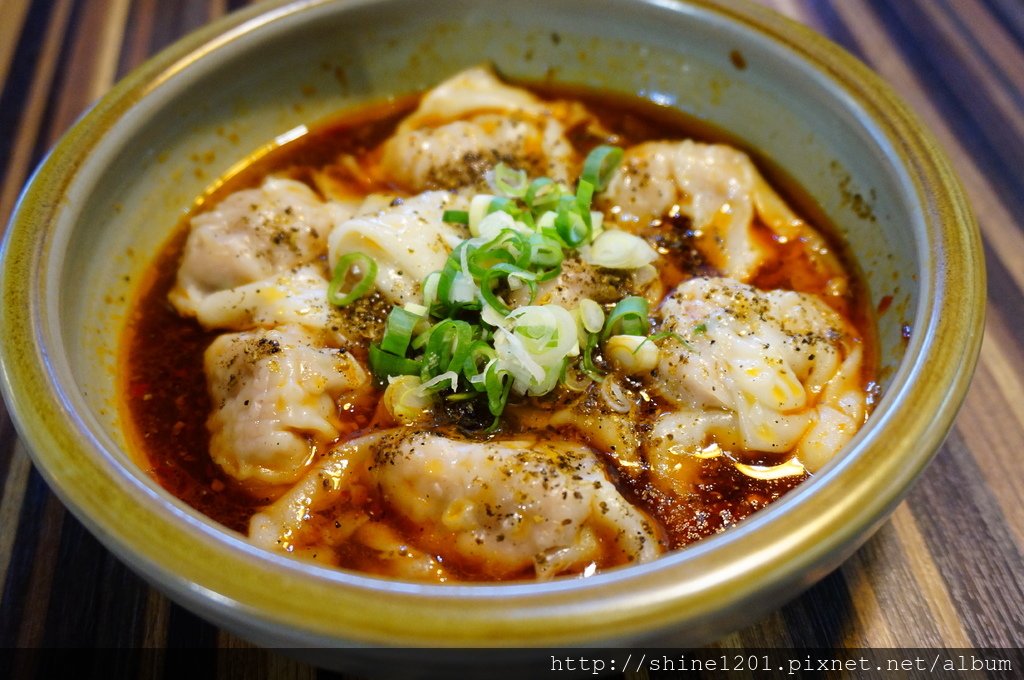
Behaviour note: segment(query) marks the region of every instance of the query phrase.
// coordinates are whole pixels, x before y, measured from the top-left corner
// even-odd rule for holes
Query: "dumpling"
[[[680,285],[661,306],[662,329],[677,334],[678,339],[664,342],[659,364],[652,377],[655,391],[677,406],[676,412],[663,417],[653,432],[654,456],[698,453],[710,441],[727,450],[746,450],[780,454],[792,451],[811,472],[821,466],[855,433],[865,414],[865,398],[860,379],[862,352],[860,341],[840,316],[814,295],[781,290],[765,291],[725,278],[694,278]]]
[[[827,463],[838,450],[848,442],[863,424],[866,416],[866,398],[861,381],[861,369],[863,358],[863,350],[859,345],[851,348],[848,355],[835,373],[825,385],[818,406],[814,411],[811,425],[798,442],[793,452],[808,470],[815,471]]]
[[[578,108],[548,104],[525,90],[505,85],[488,69],[474,68],[463,72],[442,83],[427,93],[416,110],[402,122],[396,132],[382,147],[381,166],[386,174],[411,192],[441,188],[452,189],[470,185],[480,185],[485,172],[501,161],[525,170],[532,176],[546,176],[565,183],[574,178],[580,161],[565,135],[567,118],[582,116]]]
[[[366,340],[379,338],[390,307],[378,294],[368,295],[344,307],[333,306],[327,301],[328,282],[322,275],[320,265],[307,265],[249,284],[217,292],[205,297],[197,307],[196,318],[207,329],[246,330],[259,327],[270,328],[280,325],[298,325],[320,332],[325,345],[333,347],[350,347]]]
[[[432,191],[408,198],[384,198],[378,195],[370,196],[354,217],[339,224],[329,235],[329,260],[332,269],[342,255],[352,252],[362,252],[376,261],[378,268],[376,283],[377,289],[390,301],[400,305],[419,298],[421,281],[430,273],[441,269],[454,246],[468,235],[462,227],[443,222],[443,211],[465,206],[459,197],[445,191]]]
[[[627,149],[621,163],[600,200],[626,229],[630,223],[645,225],[654,219],[681,214],[691,219],[698,249],[711,265],[728,277],[747,282],[765,262],[767,253],[753,231],[755,212],[765,225],[783,239],[803,238],[810,241],[809,248],[828,252],[818,234],[792,212],[786,204],[765,181],[746,154],[729,146],[684,140],[679,142],[647,142]]]
[[[250,520],[249,537],[256,546],[331,565],[335,564],[337,551],[349,555],[350,566],[386,576],[424,581],[444,581],[450,578],[448,571],[437,558],[414,547],[401,537],[396,528],[371,516],[380,513],[373,510],[379,504],[376,498],[375,482],[370,473],[374,448],[397,435],[387,432],[378,432],[354,439],[334,449],[273,503],[254,515]]]
[[[328,283],[317,266],[304,266],[287,271],[256,282],[212,293],[201,300],[196,308],[196,318],[205,329],[245,330],[256,327],[270,328],[281,324],[296,324],[315,329],[326,329],[337,325],[338,310],[327,302]]]
[[[338,203],[323,203],[307,185],[290,179],[268,178],[259,188],[242,190],[228,196],[212,210],[194,216],[175,285],[168,297],[182,315],[195,316],[198,307],[208,295],[265,279],[299,265],[309,263],[326,253],[327,237],[334,225],[351,215],[351,208]]]
[[[457,440],[430,433],[395,430],[348,443],[327,457],[293,490],[253,518],[249,532],[257,544],[291,551],[316,552],[315,544],[331,549],[321,538],[325,530],[349,528],[352,541],[366,540],[352,526],[371,521],[352,516],[352,508],[382,505],[405,527],[413,526],[411,542],[397,542],[389,548],[397,554],[405,550],[420,573],[437,575],[440,563],[456,570],[460,566],[491,578],[514,578],[532,572],[543,579],[567,572],[649,560],[662,552],[662,543],[651,521],[623,498],[608,479],[592,451],[580,445],[529,440],[477,442]],[[382,528],[372,532],[380,542],[388,535]],[[437,555],[437,562],[423,563],[425,555]],[[380,499],[366,499],[376,488]],[[379,542],[375,551],[387,546]]]
[[[285,325],[269,330],[262,329],[223,335],[214,340],[204,355],[204,366],[213,409],[206,424],[210,432],[210,455],[215,462],[235,479],[277,484],[295,481],[316,450],[339,436],[337,401],[353,397],[369,385],[366,372],[352,355],[345,351],[321,347],[317,336],[300,326]]]
[[[375,471],[385,502],[420,529],[423,542],[450,560],[468,563],[497,578],[512,576],[531,568],[542,580],[569,570],[581,570],[591,563],[606,565],[649,560],[662,551],[652,523],[622,497],[606,476],[592,451],[577,444],[533,440],[476,442],[454,440],[428,433],[418,433],[378,453]]]

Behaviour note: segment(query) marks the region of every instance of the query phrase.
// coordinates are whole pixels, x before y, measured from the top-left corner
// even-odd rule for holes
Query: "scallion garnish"
[[[597,347],[600,336],[596,333],[588,333],[586,341],[583,350],[580,365],[581,370],[589,377],[596,381],[602,380],[604,376],[603,372],[594,364],[593,355],[594,351]]]
[[[603,329],[605,320],[605,314],[603,309],[598,303],[591,299],[587,298],[583,298],[578,305],[578,311],[582,325],[585,331],[592,334],[598,333]]]
[[[496,359],[489,364],[485,373],[485,389],[488,400],[488,406],[491,413],[497,419],[502,413],[507,403],[513,383],[512,379],[508,372],[499,368]]]
[[[512,393],[539,396],[552,390],[571,371],[600,381],[604,376],[594,359],[599,346],[612,334],[645,336],[649,328],[647,301],[639,297],[626,297],[606,316],[599,304],[586,299],[575,313],[556,305],[534,305],[539,283],[558,277],[567,249],[589,248],[602,229],[601,214],[590,212],[595,194],[605,188],[623,153],[617,147],[599,146],[588,155],[575,190],[544,176],[530,180],[524,171],[498,163],[489,179],[496,195],[479,194],[470,200],[468,210],[445,210],[442,215],[444,222],[467,225],[472,236],[453,248],[441,269],[428,275],[422,283],[423,304],[392,308],[381,341],[370,346],[370,366],[379,382],[398,375],[416,376],[419,396],[442,398],[451,402],[485,398],[496,427]],[[376,274],[376,263],[361,253],[351,253],[339,259],[329,294],[334,304],[348,304],[371,288]],[[353,273],[361,275],[345,294],[339,291]]]
[[[357,300],[367,293],[373,287],[378,269],[376,262],[366,254],[359,252],[351,252],[340,257],[335,266],[326,297],[330,303],[337,306],[345,306]],[[354,273],[358,278],[345,293],[341,292],[342,287],[347,283],[350,273]]]
[[[581,175],[581,181],[586,181],[593,185],[595,191],[599,192],[605,189],[612,175],[623,157],[623,150],[619,147],[606,145],[602,145],[593,149],[586,158]]]
[[[469,223],[469,212],[460,210],[444,210],[442,217],[442,221],[449,223],[468,225]]]
[[[390,313],[387,320],[385,332],[379,347],[386,352],[399,356],[404,356],[412,338],[413,330],[422,317],[400,307],[394,307]]]
[[[483,340],[477,340],[470,347],[465,361],[462,368],[462,372],[469,386],[478,392],[486,392],[485,373],[491,362],[496,360],[497,356],[493,347],[487,342]]]
[[[514,217],[519,211],[512,197],[504,196],[496,196],[492,198],[487,210],[488,214],[496,212],[504,212]]]
[[[655,343],[667,339],[671,339],[679,342],[690,351],[695,351],[695,349],[687,340],[677,333],[668,330],[664,330],[653,334],[648,337],[647,340]],[[695,332],[704,332],[703,330],[699,331],[695,330]]]
[[[545,208],[558,200],[560,193],[558,185],[552,180],[546,177],[540,177],[532,181],[529,186],[524,197],[524,202],[529,209],[536,211]]]
[[[458,320],[446,319],[436,324],[430,332],[423,354],[423,371],[421,378],[425,380],[442,372],[463,371],[465,362],[469,355],[475,339],[476,329],[467,322]]]
[[[374,374],[383,382],[387,376],[408,375],[419,375],[421,371],[421,361],[411,359],[394,355],[384,351],[378,346],[374,344],[369,347],[369,363]]]
[[[649,330],[648,303],[644,297],[630,296],[619,301],[608,315],[600,337],[602,341],[613,335],[622,335],[645,336]]]
[[[559,203],[554,223],[555,230],[561,240],[569,247],[575,248],[585,243],[589,238],[591,233],[589,209],[584,213],[580,211],[573,197],[566,195]]]
[[[485,302],[505,316],[512,310],[495,294],[494,289],[499,280],[504,277],[507,282],[517,281],[528,286],[530,293],[530,304],[536,296],[537,288],[536,275],[525,269],[509,263],[500,263],[492,266],[485,273],[480,283],[480,292]]]
[[[578,183],[576,195],[576,201],[581,215],[585,215],[589,224],[590,209],[595,189],[594,184],[582,178]]]
[[[495,188],[504,196],[509,197],[519,198],[524,197],[529,187],[529,182],[527,174],[524,170],[511,168],[503,163],[499,163],[495,168],[493,172],[494,184]]]
[[[555,239],[540,233],[536,233],[529,236],[527,243],[529,251],[529,262],[542,271],[547,270],[554,271],[557,276],[557,270],[560,266],[564,258],[562,244]]]

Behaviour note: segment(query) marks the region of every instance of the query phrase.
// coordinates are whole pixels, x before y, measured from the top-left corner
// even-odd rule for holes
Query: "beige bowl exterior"
[[[980,345],[984,303],[984,272],[978,233],[960,185],[931,136],[877,76],[827,40],[766,10],[729,3],[586,0],[511,3],[396,0],[313,1],[269,4],[229,16],[174,45],[128,76],[63,138],[28,185],[5,237],[1,277],[4,393],[37,466],[66,505],[120,558],[186,607],[255,641],[278,646],[400,645],[463,646],[648,643],[700,644],[747,623],[794,596],[836,567],[883,522],[941,444],[965,393]],[[307,565],[260,550],[172,498],[138,467],[127,447],[115,390],[117,346],[135,283],[197,194],[256,148],[343,107],[423,89],[459,69],[488,60],[506,74],[634,93],[713,121],[770,157],[818,200],[852,246],[875,302],[893,295],[893,303],[878,321],[884,396],[853,443],[815,478],[739,527],[643,566],[615,570],[587,579],[538,584],[441,586],[401,583]],[[742,54],[746,68],[735,66],[732,51]]]

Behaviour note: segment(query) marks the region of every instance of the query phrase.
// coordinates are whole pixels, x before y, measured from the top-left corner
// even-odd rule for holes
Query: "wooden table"
[[[882,74],[922,117],[951,156],[971,197],[984,236],[989,285],[987,332],[976,377],[956,425],[939,454],[888,524],[834,574],[766,619],[718,642],[725,647],[1024,647],[1024,285],[1024,7],[1019,0],[768,0],[768,4],[831,37]],[[166,600],[113,557],[64,510],[29,462],[4,409],[0,409],[0,646],[116,646],[234,648],[247,644]],[[0,0],[0,224],[5,224],[20,188],[45,152],[85,108],[131,68],[184,33],[244,3],[233,0]],[[268,651],[256,650],[244,657],[248,670],[264,675],[314,676],[317,670]]]

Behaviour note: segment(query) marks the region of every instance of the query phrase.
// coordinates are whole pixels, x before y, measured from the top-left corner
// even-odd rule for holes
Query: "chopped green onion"
[[[658,258],[658,252],[645,240],[640,236],[618,229],[610,229],[603,232],[593,240],[590,249],[582,254],[584,261],[590,264],[602,267],[616,269],[637,269],[651,263]]]
[[[581,322],[585,330],[590,334],[598,333],[602,330],[605,320],[605,316],[604,311],[598,303],[589,298],[583,298],[579,304],[579,310]]]
[[[532,181],[529,186],[523,199],[528,208],[534,211],[538,210],[557,201],[561,194],[560,188],[552,179],[545,177],[540,177]]]
[[[481,288],[483,288],[483,279],[490,270],[498,264],[514,264],[517,260],[516,256],[510,251],[500,247],[492,246],[493,242],[475,251],[467,257],[467,267],[471,275],[480,281]]]
[[[514,277],[527,285],[531,292],[530,303],[535,298],[537,291],[536,276],[527,270],[508,263],[500,263],[493,266],[485,273],[480,283],[480,292],[485,302],[503,315],[507,315],[511,310],[494,292],[493,287],[499,277],[506,277],[506,279]]]
[[[672,339],[679,342],[690,351],[695,351],[695,348],[684,338],[680,335],[674,332],[665,330],[652,334],[646,339],[654,343],[667,339]]]
[[[457,329],[452,335],[450,350],[450,359],[448,362],[448,371],[456,370],[461,372],[464,368],[465,362],[469,357],[474,341],[474,329],[469,323],[459,320]]]
[[[487,341],[477,340],[471,345],[461,372],[466,376],[467,382],[478,392],[486,391],[485,374],[489,364],[497,358],[495,350]]]
[[[577,210],[574,197],[565,197],[559,203],[558,209],[554,224],[556,232],[563,242],[571,248],[575,248],[587,241],[590,235],[591,228],[589,224],[589,211],[586,218]]]
[[[519,211],[516,208],[514,200],[505,196],[496,196],[491,199],[487,209],[487,214],[498,212],[505,212],[515,217],[514,213]]]
[[[387,376],[386,380],[380,381],[387,384],[381,401],[389,413],[400,423],[409,425],[421,423],[430,416],[433,400],[430,395],[423,395],[420,389],[421,381],[417,376],[409,375],[401,376]]]
[[[478,225],[487,214],[490,204],[494,197],[486,194],[478,194],[471,199],[468,213],[469,215],[469,225],[470,231],[473,236],[480,236]]]
[[[461,242],[451,253],[439,274],[436,289],[436,297],[432,300],[431,309],[432,314],[443,317],[450,317],[463,310],[477,310],[481,308],[477,295],[477,286],[472,276],[468,270],[468,251],[475,248],[474,240],[467,240]],[[465,272],[462,263],[464,256],[467,263]]]
[[[447,210],[443,212],[442,221],[449,223],[454,223],[468,225],[469,223],[469,212],[461,210]]]
[[[498,363],[495,359],[488,366],[485,373],[485,389],[487,394],[489,411],[496,417],[500,416],[507,403],[513,380],[507,371],[498,368]]]
[[[529,242],[526,236],[512,229],[504,229],[491,240],[478,248],[467,256],[468,271],[476,278],[481,279],[494,266],[501,263],[514,265],[524,269],[530,265],[531,252]]]
[[[550,234],[557,239],[557,233],[554,229],[554,223],[558,213],[554,210],[545,210],[537,219],[535,225],[536,230],[543,234]]]
[[[495,188],[504,196],[509,197],[520,198],[524,196],[528,189],[528,181],[527,173],[521,169],[517,170],[503,163],[499,163],[494,169],[493,174]]]
[[[429,311],[427,307],[413,302],[407,302],[404,306],[405,310],[424,319],[427,316]]]
[[[486,239],[492,239],[505,230],[513,230],[516,225],[515,218],[507,212],[501,210],[493,212],[486,213],[478,222],[473,230],[476,236]]]
[[[589,379],[603,380],[603,372],[594,359],[599,345],[612,335],[636,335],[638,342],[646,342],[649,325],[647,301],[638,297],[625,298],[606,316],[602,307],[592,300],[582,300],[579,311],[571,312],[558,305],[533,305],[540,284],[560,274],[566,250],[587,246],[584,257],[593,250],[603,257],[594,240],[603,232],[603,213],[590,210],[596,193],[604,189],[622,157],[622,149],[602,145],[588,155],[575,192],[546,176],[530,180],[526,172],[498,163],[489,178],[496,195],[475,195],[465,210],[445,210],[441,217],[447,223],[468,225],[471,237],[460,242],[450,253],[441,269],[428,275],[422,283],[423,303],[392,308],[381,342],[370,346],[370,363],[377,380],[400,375],[414,376],[422,398],[441,391],[448,401],[484,400],[495,419],[489,430],[495,429],[512,393],[535,396],[548,393],[570,375],[583,379],[572,389],[584,389]],[[377,265],[365,255],[354,253],[338,261],[332,297],[356,299],[373,285]],[[624,258],[620,246],[627,245],[619,234],[610,236],[601,243],[615,255],[604,258],[613,264]],[[530,303],[512,310],[503,298],[505,294],[527,288]],[[364,275],[347,295],[336,294],[353,269]]]
[[[602,351],[607,361],[627,374],[633,375],[650,372],[656,368],[659,362],[660,352],[658,346],[646,336],[620,334],[611,336],[605,343]]]
[[[603,226],[604,216],[603,212],[591,210],[590,212],[591,224],[591,239],[593,240],[597,238],[602,234],[604,230]]]
[[[421,383],[419,390],[421,395],[425,395],[440,391],[446,387],[445,382],[449,383],[448,386],[453,393],[457,390],[458,382],[458,374],[453,371],[447,371]]]
[[[438,270],[429,274],[423,281],[422,286],[423,305],[427,310],[431,310],[434,304],[437,300],[437,292],[441,273]]]
[[[599,382],[604,379],[604,373],[594,364],[593,357],[593,353],[597,346],[600,336],[596,333],[588,333],[583,349],[580,366],[583,372],[594,381]]]
[[[638,336],[647,335],[649,327],[648,310],[648,303],[645,298],[637,296],[629,296],[618,302],[606,319],[601,336],[602,342],[612,335],[633,335]]]
[[[606,145],[602,145],[593,149],[585,159],[580,181],[586,181],[593,185],[595,191],[603,191],[606,187],[623,156],[623,150],[619,147]]]
[[[468,323],[460,320],[446,319],[435,325],[431,330],[424,351],[421,377],[425,380],[440,373],[462,368],[473,341],[473,327]]]
[[[576,196],[576,202],[582,214],[589,216],[592,201],[595,189],[594,184],[584,179],[580,179],[578,185]]]
[[[560,266],[564,258],[564,254],[560,242],[543,234],[537,233],[530,236],[528,240],[529,260],[529,264],[546,269]]]
[[[399,307],[394,307],[388,317],[385,331],[379,347],[384,351],[399,356],[404,356],[407,350],[412,337],[413,330],[422,317]]]
[[[384,381],[387,376],[406,375],[419,375],[421,371],[421,362],[392,354],[384,351],[377,344],[372,344],[369,349],[369,360],[372,371],[379,381]]]
[[[345,306],[362,297],[373,287],[378,269],[377,263],[366,254],[358,252],[344,254],[337,262],[328,289],[327,298],[330,303],[337,306]],[[352,285],[348,292],[342,294],[341,289],[346,282],[350,271],[354,272],[359,277]]]

